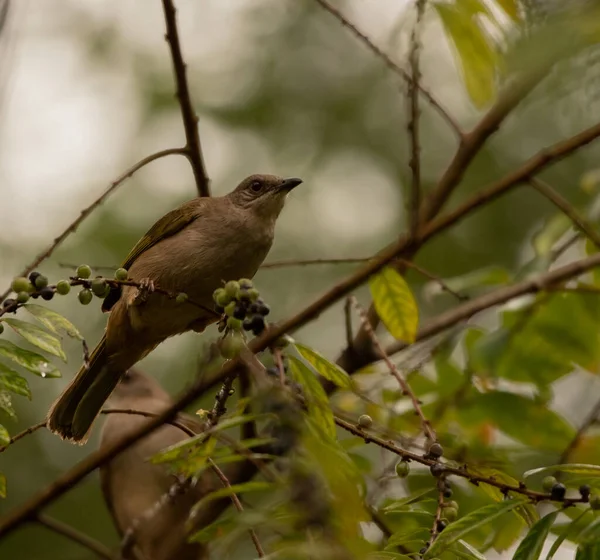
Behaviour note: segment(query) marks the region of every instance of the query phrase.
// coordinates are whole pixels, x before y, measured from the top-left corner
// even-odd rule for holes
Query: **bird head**
[[[257,174],[249,176],[245,179],[228,195],[233,203],[239,207],[252,210],[262,217],[276,219],[283,208],[287,196],[291,190],[302,183],[302,180],[298,178],[290,178],[286,179],[278,176]]]

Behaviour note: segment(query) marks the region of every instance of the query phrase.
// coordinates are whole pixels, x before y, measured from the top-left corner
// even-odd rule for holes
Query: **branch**
[[[327,0],[315,0],[321,7],[332,15],[370,50],[378,57],[382,60],[389,69],[408,83],[411,84],[412,80],[411,76],[376,45],[338,10],[331,5]],[[456,120],[442,106],[433,96],[433,95],[420,84],[414,85],[430,104],[446,122],[459,138],[462,138],[463,132]]]
[[[163,9],[166,23],[166,39],[170,49],[177,90],[176,94],[179,101],[186,139],[185,154],[188,158],[192,167],[199,196],[210,196],[210,182],[207,175],[203,159],[198,129],[198,118],[193,108],[186,76],[186,65],[182,56],[176,20],[176,11],[172,0],[162,0]]]
[[[591,241],[600,249],[600,236],[595,230],[593,226],[582,216],[578,212],[571,204],[549,185],[540,179],[535,178],[531,178],[528,183],[537,191],[545,197],[564,213],[574,224],[576,228],[582,232]]]
[[[28,428],[19,433],[12,437],[6,445],[0,447],[0,453],[4,452],[8,447],[17,441],[26,436],[42,428],[46,427],[46,421],[43,421]]]
[[[113,556],[108,548],[99,542],[85,534],[78,531],[69,525],[61,522],[44,514],[38,514],[36,518],[36,522],[50,530],[67,538],[79,544],[93,552],[97,556],[108,560],[112,560]]]
[[[75,232],[79,225],[111,194],[127,179],[140,169],[153,161],[169,155],[185,155],[185,150],[181,148],[173,148],[160,151],[144,158],[127,170],[110,184],[106,191],[90,205],[83,209],[78,217],[41,253],[18,275],[21,276],[26,276],[37,267],[45,260],[52,255],[54,251],[71,233]],[[4,293],[0,295],[0,301],[4,300],[11,291],[9,287]]]
[[[572,453],[578,446],[584,434],[597,422],[600,415],[600,401],[598,401],[587,416],[571,441],[565,449],[558,460],[558,464],[563,464],[568,462]]]
[[[409,165],[412,171],[412,182],[410,208],[410,237],[416,237],[419,226],[419,214],[421,199],[421,175],[419,129],[419,97],[418,93],[419,81],[421,76],[419,66],[419,30],[425,9],[426,0],[416,0],[417,18],[411,34],[409,59],[411,71],[410,81],[408,83],[409,107],[409,118],[408,129],[411,147],[411,153]]]

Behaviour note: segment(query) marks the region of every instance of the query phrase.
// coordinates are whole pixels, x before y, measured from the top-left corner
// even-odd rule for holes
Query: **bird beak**
[[[280,190],[289,192],[290,191],[303,182],[301,179],[297,178],[290,178],[286,179],[281,183],[279,188]]]

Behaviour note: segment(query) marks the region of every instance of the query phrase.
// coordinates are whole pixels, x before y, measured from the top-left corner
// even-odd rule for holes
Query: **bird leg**
[[[132,305],[140,305],[144,303],[148,300],[149,295],[155,291],[155,288],[153,280],[149,278],[142,278],[139,283],[138,291],[133,300]]]

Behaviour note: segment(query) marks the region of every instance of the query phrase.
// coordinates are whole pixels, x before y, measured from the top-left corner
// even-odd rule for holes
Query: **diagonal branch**
[[[409,73],[402,68],[377,46],[339,11],[326,0],[315,0],[320,6],[338,20],[342,25],[348,29],[370,50],[383,61],[388,68],[407,82],[411,83],[412,79]],[[433,96],[433,95],[420,84],[415,84],[418,90],[446,122],[460,139],[463,135],[463,131],[457,122],[449,113]]]
[[[71,233],[75,232],[81,223],[100,205],[127,179],[140,169],[150,163],[158,159],[171,155],[185,155],[185,150],[181,148],[175,148],[159,151],[144,158],[128,169],[110,184],[106,191],[91,204],[82,210],[77,218],[41,253],[21,272],[19,276],[26,276],[45,260],[52,255],[54,251]],[[9,287],[4,293],[0,295],[0,301],[4,300],[11,291]]]
[[[166,23],[166,38],[170,49],[177,90],[177,96],[180,106],[186,139],[185,154],[188,158],[192,167],[199,196],[210,196],[210,182],[208,178],[204,163],[198,129],[198,118],[193,108],[186,75],[186,66],[182,55],[176,19],[176,11],[172,0],[162,0],[163,9]]]

